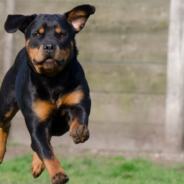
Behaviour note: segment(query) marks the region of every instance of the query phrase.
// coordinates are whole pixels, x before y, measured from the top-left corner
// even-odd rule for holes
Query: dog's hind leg
[[[18,111],[18,107],[16,105],[15,107],[5,114],[6,115],[1,116],[0,129],[0,163],[2,163],[4,155],[6,151],[6,146],[7,138],[9,133],[10,125],[11,127],[10,121],[16,113]]]
[[[10,124],[11,119],[13,118],[19,109],[16,102],[14,86],[15,86],[15,80],[16,78],[15,73],[13,67],[7,72],[7,73],[3,81],[0,92],[0,163],[2,163],[3,159],[6,149],[6,144],[9,131],[11,125]]]

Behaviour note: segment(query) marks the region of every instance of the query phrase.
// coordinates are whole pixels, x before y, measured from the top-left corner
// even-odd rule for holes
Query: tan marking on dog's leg
[[[60,181],[61,179],[60,183],[62,180],[62,183],[66,183],[68,181],[68,177],[66,173],[62,167],[61,166],[59,162],[55,156],[54,155],[52,159],[48,159],[44,160],[44,163],[46,168],[48,172],[52,183],[54,183],[54,180],[58,177],[60,177]]]
[[[33,155],[32,163],[31,164],[32,174],[34,178],[37,178],[39,175],[40,177],[40,175],[43,171],[45,167],[43,162],[42,161],[38,156],[36,152],[34,152]]]
[[[4,155],[6,151],[6,147],[7,139],[9,132],[10,126],[11,126],[10,122],[11,120],[17,112],[19,110],[18,106],[16,106],[12,109],[6,114],[5,115],[2,121],[1,123],[0,121],[0,163],[2,163],[4,156]]]
[[[11,127],[10,123],[7,123],[5,127],[1,128],[0,129],[0,165],[2,163],[4,156],[4,155],[6,151],[6,147],[7,139],[9,133],[10,125]]]
[[[71,132],[75,129],[79,127],[80,125],[77,120],[77,118],[75,118],[72,122],[70,126],[70,130]]]

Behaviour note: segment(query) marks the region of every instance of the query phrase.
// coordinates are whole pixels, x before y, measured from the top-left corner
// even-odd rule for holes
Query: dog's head
[[[26,47],[28,55],[32,65],[39,74],[44,74],[50,76],[52,76],[63,70],[69,61],[74,57],[75,53],[75,42],[74,40],[75,34],[79,32],[84,26],[89,16],[95,12],[95,7],[88,5],[82,5],[76,7],[70,11],[62,15],[56,14],[53,15],[45,14],[36,15],[36,14],[28,16],[20,15],[9,15],[5,23],[5,30],[9,33],[15,33],[18,29],[25,34],[26,42]]]

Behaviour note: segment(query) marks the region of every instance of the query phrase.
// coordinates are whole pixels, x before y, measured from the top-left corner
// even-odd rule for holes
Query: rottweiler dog
[[[73,140],[76,144],[85,142],[89,138],[88,119],[90,113],[91,103],[89,88],[82,68],[77,59],[78,52],[75,41],[75,36],[84,26],[89,16],[95,12],[95,7],[90,5],[80,5],[62,15],[58,14],[42,14],[38,15],[34,14],[29,16],[19,15],[8,15],[5,25],[6,32],[13,33],[19,29],[25,35],[26,45],[18,54],[13,65],[6,74],[2,83],[0,94],[0,163],[2,163],[6,148],[6,144],[10,126],[10,122],[19,109],[20,109],[25,119],[26,125],[30,134],[31,140],[31,146],[34,152],[31,166],[32,170],[32,174],[35,178],[39,176],[46,167],[49,174],[52,184],[61,184],[66,183],[69,179],[67,175],[61,166],[58,160],[55,156],[50,141],[53,136],[60,136],[69,131]]]

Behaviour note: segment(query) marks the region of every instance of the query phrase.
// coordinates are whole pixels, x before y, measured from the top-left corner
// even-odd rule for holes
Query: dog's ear
[[[77,33],[78,32],[84,27],[84,26],[86,22],[90,15],[95,13],[95,7],[90,5],[82,5],[75,7],[75,8],[68,12],[67,12],[64,14],[68,22],[73,26]]]
[[[34,14],[29,16],[19,15],[8,15],[7,19],[4,26],[5,30],[9,33],[13,33],[17,31],[18,29],[22,32],[25,33],[26,28],[30,25],[30,24],[37,16],[38,15]]]

